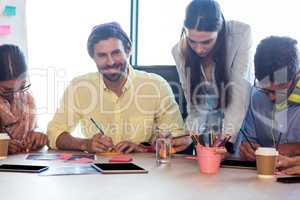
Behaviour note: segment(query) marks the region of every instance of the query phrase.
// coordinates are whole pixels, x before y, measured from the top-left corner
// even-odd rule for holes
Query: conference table
[[[300,199],[300,184],[285,184],[276,182],[274,179],[258,179],[255,170],[221,168],[217,174],[213,175],[206,175],[199,172],[197,161],[193,160],[187,160],[184,155],[177,155],[173,156],[170,164],[157,165],[154,154],[149,153],[145,154],[132,154],[133,162],[149,171],[147,174],[123,174],[105,175],[100,173],[84,175],[42,176],[37,174],[5,172],[0,172],[0,200],[57,200],[61,199],[80,200],[94,200],[98,199],[111,200],[116,200],[120,199],[125,200],[186,200],[201,199],[218,200],[222,199],[227,200],[263,200]],[[77,164],[60,161],[46,161],[26,160],[26,154],[20,154],[11,156],[4,160],[0,160],[0,164],[24,164],[47,165],[51,167],[63,166],[88,165],[91,164]],[[108,157],[95,156],[95,162],[108,162]],[[50,153],[63,153],[58,150]]]

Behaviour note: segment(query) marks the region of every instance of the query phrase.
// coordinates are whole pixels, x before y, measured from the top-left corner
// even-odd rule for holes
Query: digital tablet
[[[29,165],[17,165],[7,164],[4,164],[0,165],[0,172],[21,172],[34,173],[38,173],[46,170],[50,167],[46,166]]]
[[[148,171],[132,163],[95,163],[91,165],[93,167],[99,171],[104,174],[122,174],[139,173],[148,173]]]
[[[233,159],[227,159],[229,160],[225,160],[221,162],[221,167],[228,168],[232,168],[247,169],[251,169],[256,170],[256,162],[254,161],[249,161]]]

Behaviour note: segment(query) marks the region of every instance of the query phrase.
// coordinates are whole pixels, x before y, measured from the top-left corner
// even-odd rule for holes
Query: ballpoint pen
[[[92,118],[89,119],[92,121],[92,122],[102,135],[104,135],[104,131],[101,129],[100,125],[98,125],[96,121]]]
[[[276,145],[276,150],[278,150],[278,146],[279,146],[282,134],[282,132],[280,132],[278,138]]]
[[[95,126],[99,131],[101,135],[104,135],[104,132],[98,123],[92,118],[90,118],[90,119]],[[113,147],[109,147],[108,150],[108,151],[112,151],[114,148]]]
[[[224,138],[221,142],[221,143],[217,145],[217,147],[221,147],[225,145],[231,138],[230,134],[229,136]]]

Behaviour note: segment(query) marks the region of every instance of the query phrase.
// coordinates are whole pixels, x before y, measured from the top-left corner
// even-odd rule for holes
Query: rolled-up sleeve
[[[71,82],[71,83],[65,91],[62,98],[60,102],[60,105],[51,121],[48,125],[47,132],[47,134],[49,138],[49,143],[51,148],[56,149],[56,141],[59,136],[63,133],[66,132],[71,133],[74,129],[78,123],[80,119],[80,115],[77,108],[79,103],[77,99],[76,89],[74,86],[74,82]]]

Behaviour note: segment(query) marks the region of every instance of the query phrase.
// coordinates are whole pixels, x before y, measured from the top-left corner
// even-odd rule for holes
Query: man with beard
[[[140,144],[144,142],[150,143],[155,136],[157,130],[163,135],[179,136],[184,134],[182,117],[170,87],[164,79],[157,75],[144,72],[133,69],[128,63],[131,51],[131,42],[127,35],[122,29],[119,24],[114,22],[99,25],[94,27],[88,39],[87,45],[88,53],[97,66],[98,72],[88,74],[75,78],[68,87],[65,92],[60,107],[57,111],[53,119],[48,126],[48,133],[51,147],[60,149],[71,150],[80,150],[93,153],[98,152],[105,152],[113,150],[124,153],[137,152],[142,152],[146,150]],[[191,143],[190,138],[187,136],[172,140],[173,145],[177,151],[182,151]],[[70,134],[78,124],[79,125],[85,138],[76,137]]]
[[[299,126],[300,122],[300,86],[299,62],[297,44],[297,40],[287,37],[272,36],[262,40],[257,47],[254,60],[255,64],[255,76],[257,80],[253,89],[249,108],[240,133],[240,137],[244,140],[240,146],[240,157],[250,160],[255,160],[255,149],[260,146],[265,147],[278,147],[279,153],[286,156],[294,156],[300,154],[300,130]],[[246,141],[247,137],[250,142]]]

